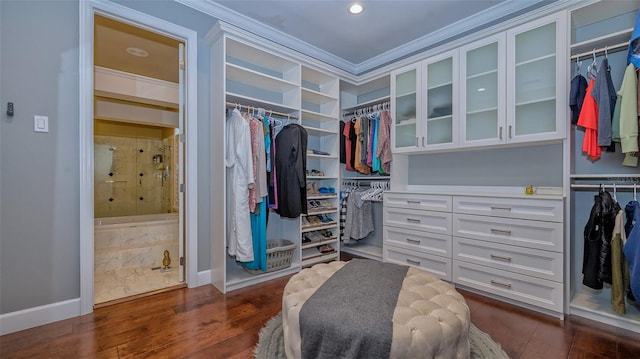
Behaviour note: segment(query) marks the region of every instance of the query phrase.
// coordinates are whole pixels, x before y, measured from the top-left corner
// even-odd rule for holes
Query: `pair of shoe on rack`
[[[315,242],[319,242],[328,239],[332,237],[332,233],[330,231],[324,230],[320,230],[322,231],[314,231],[306,233],[303,234],[302,242],[304,243]]]
[[[327,244],[326,245],[318,246],[317,249],[322,253],[326,253],[333,252],[335,251],[333,247],[331,245]]]
[[[317,195],[322,194],[335,194],[337,190],[333,187],[322,187],[318,188],[318,186],[317,182],[307,182],[306,189],[308,197],[309,196]]]
[[[321,215],[312,215],[304,217],[302,217],[302,226],[305,227],[314,226],[318,226],[333,222],[333,219],[325,215],[319,214]],[[306,222],[307,224],[304,223]]]
[[[328,202],[323,200],[319,200],[311,199],[313,200],[308,200],[307,203],[308,210],[314,211],[327,210],[334,210],[337,208]]]

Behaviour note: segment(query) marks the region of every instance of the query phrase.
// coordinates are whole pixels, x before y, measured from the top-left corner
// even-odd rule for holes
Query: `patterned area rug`
[[[254,351],[255,359],[286,359],[284,348],[284,343],[281,314],[278,314],[270,319],[265,326],[261,330],[259,336],[259,341]],[[500,345],[494,341],[490,336],[479,329],[471,323],[469,335],[471,352],[469,358],[476,359],[509,359],[508,355],[502,350]]]

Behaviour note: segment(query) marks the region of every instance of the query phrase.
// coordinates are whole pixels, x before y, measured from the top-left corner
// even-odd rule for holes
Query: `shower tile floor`
[[[178,268],[176,267],[169,271],[153,270],[150,268],[123,268],[114,270],[97,272],[94,273],[94,303],[98,304],[135,295],[151,292],[180,284]]]

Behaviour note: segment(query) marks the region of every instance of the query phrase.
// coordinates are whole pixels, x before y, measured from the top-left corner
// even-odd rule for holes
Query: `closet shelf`
[[[235,93],[227,92],[226,97],[226,102],[236,103],[247,106],[255,107],[256,109],[261,108],[265,109],[268,116],[269,111],[273,111],[280,112],[284,114],[290,114],[292,119],[298,119],[298,112],[295,108],[286,106],[280,103],[276,103],[262,100],[250,97]]]

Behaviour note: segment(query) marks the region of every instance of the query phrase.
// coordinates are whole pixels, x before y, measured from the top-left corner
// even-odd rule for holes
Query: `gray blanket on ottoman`
[[[392,319],[404,278],[409,267],[363,259],[353,259],[335,273],[305,302],[300,312],[300,328],[302,351],[305,359],[310,358],[365,358],[369,359],[389,358],[393,333],[393,324]]]

